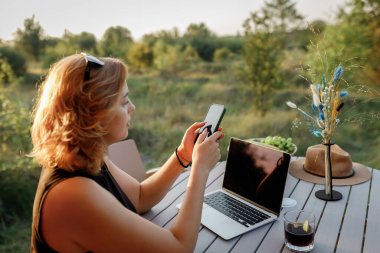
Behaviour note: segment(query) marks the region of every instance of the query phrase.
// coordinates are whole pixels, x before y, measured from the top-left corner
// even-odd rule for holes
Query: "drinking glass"
[[[313,213],[307,211],[301,210],[293,210],[285,213],[284,216],[285,243],[285,246],[290,250],[294,252],[309,252],[313,250],[314,246],[315,224],[315,217]]]

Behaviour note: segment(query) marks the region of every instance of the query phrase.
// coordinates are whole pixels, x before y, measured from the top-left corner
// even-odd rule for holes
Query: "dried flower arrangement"
[[[299,110],[303,115],[312,120],[315,124],[316,128],[311,131],[314,136],[322,137],[324,143],[330,143],[336,127],[340,122],[338,116],[344,105],[345,100],[349,93],[345,90],[339,90],[339,84],[342,78],[344,71],[343,67],[340,64],[335,70],[332,78],[330,81],[326,81],[326,76],[322,73],[321,84],[310,84],[310,88],[312,97],[312,108],[316,115],[314,117],[309,114],[300,108],[294,103],[290,101],[285,102],[290,107]]]

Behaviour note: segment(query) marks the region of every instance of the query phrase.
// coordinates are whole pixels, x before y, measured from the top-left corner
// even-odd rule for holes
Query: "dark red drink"
[[[285,238],[287,242],[295,246],[302,247],[308,246],[312,244],[313,244],[314,238],[314,228],[309,225],[307,231],[304,230],[303,225],[302,223],[290,223],[286,225],[285,230]]]

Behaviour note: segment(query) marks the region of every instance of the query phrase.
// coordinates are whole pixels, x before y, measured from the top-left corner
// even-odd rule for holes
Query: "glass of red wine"
[[[285,243],[285,246],[290,250],[294,252],[311,252],[314,248],[315,223],[315,215],[310,212],[302,210],[293,210],[285,213],[284,216]]]

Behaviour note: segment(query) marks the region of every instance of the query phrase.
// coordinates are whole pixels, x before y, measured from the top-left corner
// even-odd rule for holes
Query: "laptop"
[[[206,194],[204,199],[201,223],[206,227],[224,239],[228,240],[249,231],[274,221],[278,218],[280,213],[287,176],[290,159],[289,154],[261,143],[253,143],[235,138],[231,138],[228,153],[222,189]]]

